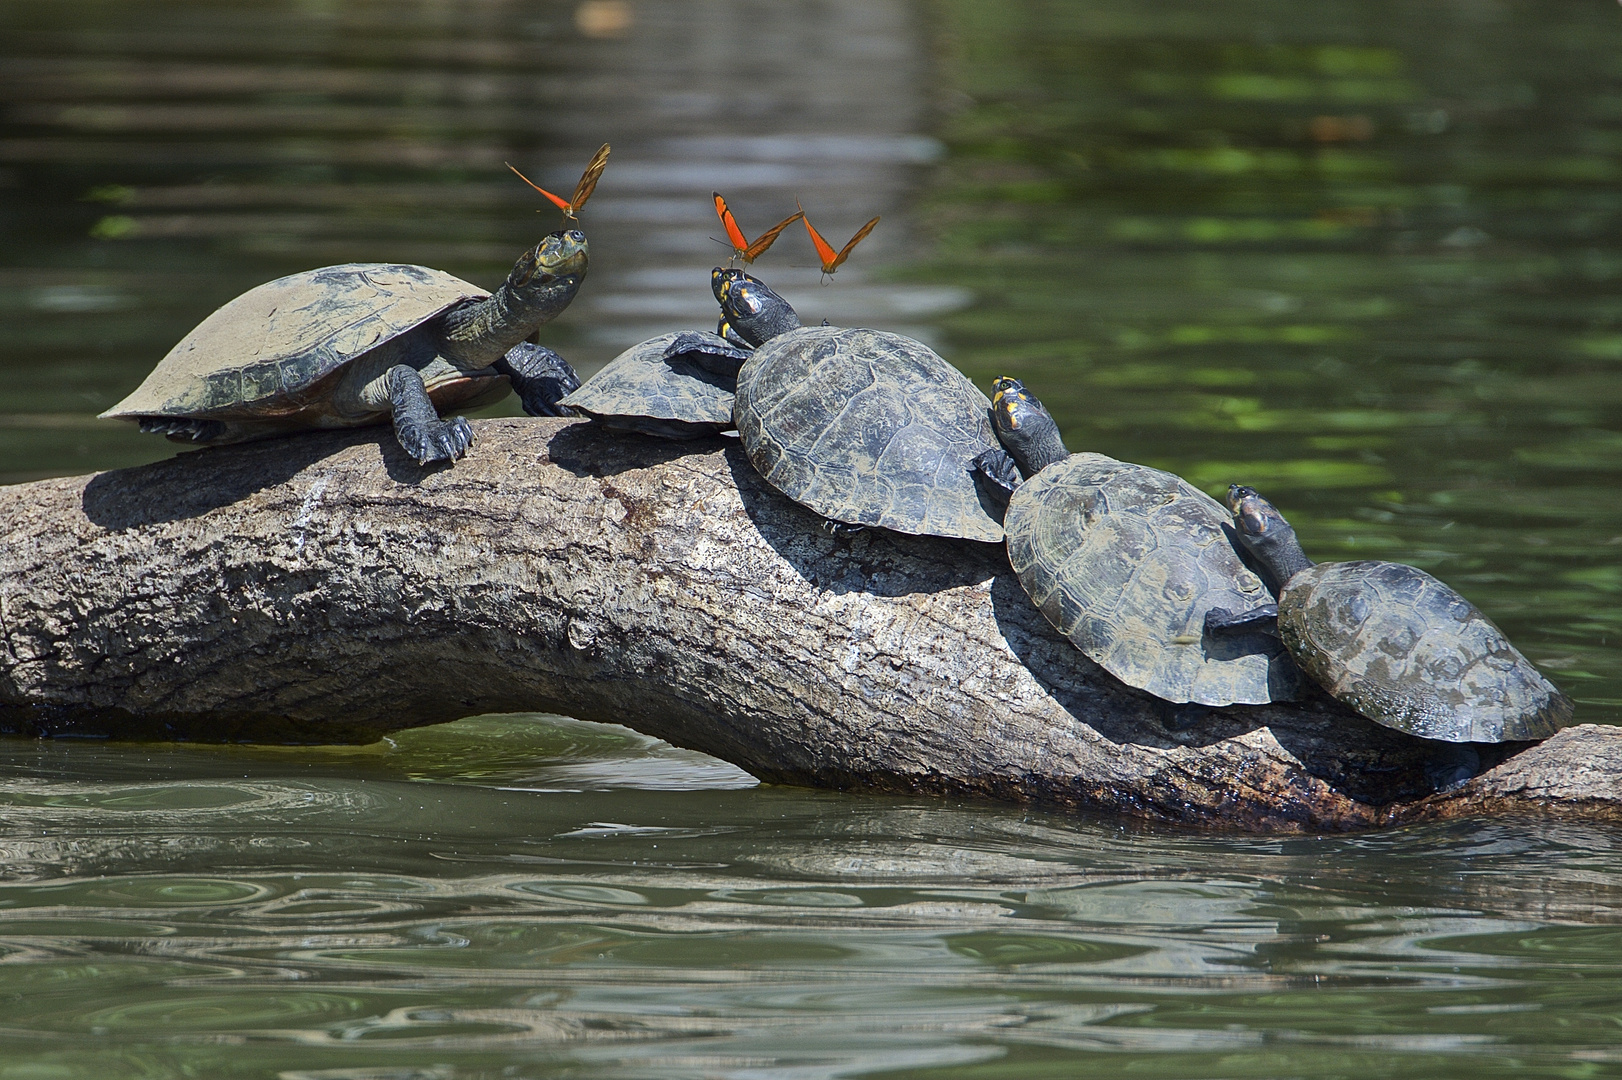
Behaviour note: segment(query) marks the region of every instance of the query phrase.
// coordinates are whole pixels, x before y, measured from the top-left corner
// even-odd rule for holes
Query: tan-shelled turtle
[[[553,232],[519,258],[505,282],[492,294],[442,271],[402,264],[347,264],[306,271],[260,285],[219,308],[177,344],[132,394],[101,416],[136,421],[142,430],[197,444],[232,443],[305,429],[357,427],[392,421],[401,446],[421,463],[460,456],[472,442],[472,428],[463,417],[440,420],[441,410],[479,407],[515,390],[531,415],[562,415],[556,403],[580,383],[569,365],[553,351],[525,342],[542,325],[557,316],[574,297],[587,269],[587,242],[578,230]]]

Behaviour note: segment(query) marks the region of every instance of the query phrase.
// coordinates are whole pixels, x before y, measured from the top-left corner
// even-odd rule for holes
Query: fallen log
[[[1116,682],[1055,633],[1027,601],[998,546],[870,531],[839,539],[757,478],[732,439],[677,443],[604,431],[579,421],[484,420],[466,460],[421,470],[383,429],[322,433],[188,453],[150,466],[0,488],[0,729],[16,733],[320,742],[369,740],[386,731],[487,712],[548,711],[621,724],[726,759],[768,781],[875,790],[977,795],[1177,822],[1284,832],[1347,829],[1477,814],[1543,811],[1622,821],[1622,730],[1587,724],[1540,743],[1461,747],[1423,741],[1371,724],[1330,701],[1219,709],[1168,705]]]

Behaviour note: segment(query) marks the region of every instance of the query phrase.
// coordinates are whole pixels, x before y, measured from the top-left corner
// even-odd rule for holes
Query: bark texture
[[[733,439],[676,443],[603,430],[580,421],[482,420],[471,453],[453,466],[417,468],[384,429],[314,434],[189,453],[151,466],[0,489],[0,725],[12,732],[339,742],[483,712],[541,710],[618,723],[731,761],[768,781],[989,796],[1179,822],[1284,832],[1357,828],[1471,814],[1540,811],[1622,820],[1622,729],[1582,725],[1541,743],[1475,747],[1431,743],[1377,727],[1329,701],[1220,709],[1169,705],[1118,684],[1049,627],[1020,590],[1000,546],[870,532],[839,539],[757,478]]]

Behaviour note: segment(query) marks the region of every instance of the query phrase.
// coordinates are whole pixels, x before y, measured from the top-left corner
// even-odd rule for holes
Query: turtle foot
[[[225,425],[219,421],[193,418],[155,417],[145,417],[138,421],[139,430],[144,433],[159,434],[177,442],[208,443],[214,441],[224,435]]]
[[[437,421],[427,424],[411,424],[404,428],[396,422],[396,435],[403,448],[422,466],[439,460],[453,460],[462,456],[474,440],[474,434],[470,424],[465,418],[458,416],[442,421]]]
[[[686,331],[677,335],[666,348],[663,355],[667,361],[681,357],[714,374],[735,378],[744,361],[753,353],[748,347],[740,347],[717,335],[693,331]]]
[[[1206,613],[1204,627],[1205,633],[1234,635],[1258,632],[1277,635],[1278,607],[1276,603],[1267,603],[1243,612],[1233,612],[1224,608],[1211,608]]]
[[[851,538],[866,530],[867,526],[836,521],[832,519],[825,518],[820,521],[820,528],[829,535],[836,538]]]
[[[576,415],[572,410],[560,404],[561,400],[580,387],[581,381],[572,367],[563,357],[546,347],[523,341],[492,365],[498,373],[506,375],[527,414],[531,416],[563,417]]]
[[[999,447],[981,453],[973,459],[973,470],[983,481],[989,495],[1001,504],[1006,505],[1013,493],[1022,484],[1022,476],[1013,457]]]

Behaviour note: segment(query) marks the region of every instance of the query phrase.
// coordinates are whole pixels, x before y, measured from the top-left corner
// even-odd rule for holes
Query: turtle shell
[[[1421,737],[1452,742],[1495,742],[1546,738],[1570,721],[1574,706],[1510,642],[1490,619],[1461,595],[1424,571],[1407,565],[1374,561],[1317,564],[1294,575],[1284,588],[1279,605],[1279,630],[1300,667],[1335,697],[1377,723]]]
[[[903,532],[997,542],[1003,539],[999,508],[982,494],[972,472],[974,457],[998,446],[989,421],[990,402],[965,376],[921,343],[898,335],[867,329],[802,327],[766,341],[739,369],[734,417],[744,449],[756,470],[783,494],[833,521]]]
[[[663,352],[681,334],[669,333],[645,341],[623,352],[560,402],[609,425],[652,434],[698,436],[732,428],[735,380],[706,370],[683,355],[665,359]],[[725,339],[709,334],[724,346]]]
[[[1266,633],[1210,635],[1204,632],[1205,613],[1214,607],[1243,612],[1274,600],[1263,581],[1242,562],[1229,535],[1231,515],[1213,499],[1173,474],[1084,452],[1044,468],[1012,494],[1005,521],[1010,562],[1027,594],[1050,622],[1090,658],[1122,681],[1171,702],[1218,706],[1286,700],[1299,695],[1299,674],[1280,640]]]
[[[302,272],[258,286],[219,308],[174,346],[133,393],[102,415],[103,419],[160,416],[254,419],[292,413],[331,390],[328,376],[353,358],[431,319],[465,300],[487,297],[487,292],[450,274],[419,266],[395,264],[346,264]]]

